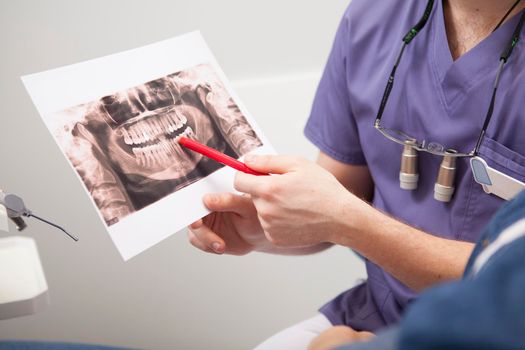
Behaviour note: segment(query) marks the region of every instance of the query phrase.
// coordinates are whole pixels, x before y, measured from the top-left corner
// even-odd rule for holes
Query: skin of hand
[[[358,332],[349,327],[345,326],[335,326],[323,332],[312,341],[309,346],[307,350],[331,350],[335,348],[346,344],[365,341],[370,339],[374,337],[374,334],[369,332],[364,331]]]
[[[279,156],[249,156],[245,158],[247,164],[251,163],[275,175],[265,176],[254,176],[243,173],[237,173],[234,184],[236,190],[250,195],[256,208],[259,221],[268,241],[277,246],[284,247],[306,247],[334,241],[332,235],[337,235],[341,228],[338,220],[352,195],[347,190],[334,176],[319,165],[297,157]]]
[[[207,194],[203,199],[205,206],[212,212],[204,218],[193,223],[189,226],[188,237],[191,244],[202,251],[217,254],[244,255],[252,251],[257,251],[285,255],[302,255],[315,253],[324,250],[330,246],[329,244],[321,244],[311,247],[288,249],[275,246],[266,237],[261,225],[252,199],[246,195],[242,196],[230,193]]]
[[[197,248],[206,252],[211,252],[219,254],[225,253],[235,255],[243,255],[257,248],[261,249],[267,242],[259,222],[256,210],[250,197],[238,195],[230,193],[218,193],[216,194],[208,194],[203,199],[204,205],[213,212],[203,218],[193,223],[189,227],[188,236],[191,244]]]
[[[256,251],[284,255],[303,255],[316,253],[329,248],[332,244],[325,243],[299,248],[285,248],[276,246],[267,240],[261,227],[253,202],[249,196],[240,196],[229,193],[215,193],[204,196],[203,203],[212,213],[190,225],[188,235],[191,244],[202,251],[219,254],[243,255],[251,251]],[[361,197],[370,198],[373,187],[370,176],[366,167],[358,166],[352,166],[338,162],[320,152],[317,163],[331,173],[349,190]]]

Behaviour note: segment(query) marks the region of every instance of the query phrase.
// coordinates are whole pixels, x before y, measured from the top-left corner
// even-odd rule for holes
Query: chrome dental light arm
[[[26,207],[23,201],[20,197],[13,194],[7,194],[0,190],[0,205],[5,206],[7,213],[8,217],[14,222],[18,231],[24,230],[27,226],[23,218],[24,217],[33,217],[58,229],[62,231],[75,241],[78,241],[78,238],[68,232],[60,226],[42,218],[34,214],[28,209]]]

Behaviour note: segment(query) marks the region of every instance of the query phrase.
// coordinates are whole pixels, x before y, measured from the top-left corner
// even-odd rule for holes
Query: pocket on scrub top
[[[476,241],[483,228],[494,214],[506,201],[492,194],[485,193],[481,185],[475,182],[470,168],[468,170],[471,189],[465,214],[465,218],[458,239],[472,242]],[[489,166],[520,181],[525,182],[525,148],[518,151],[510,149],[501,143],[495,140],[485,136],[479,151],[479,156],[485,160]]]
[[[480,157],[484,159],[490,167],[502,172],[523,182],[525,182],[525,149],[515,150],[510,149],[497,141],[485,136],[485,137],[480,147],[479,153]]]

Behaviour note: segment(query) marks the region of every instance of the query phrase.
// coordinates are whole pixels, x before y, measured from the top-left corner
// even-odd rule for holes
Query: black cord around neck
[[[512,12],[521,1],[522,0],[518,0],[514,2],[514,3],[502,18],[493,30],[492,32],[494,32],[499,28]]]

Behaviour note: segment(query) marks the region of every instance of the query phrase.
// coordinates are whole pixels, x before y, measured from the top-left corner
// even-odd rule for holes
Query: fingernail
[[[198,222],[194,222],[189,225],[189,228],[193,229],[197,229],[201,226],[202,222],[200,221],[196,221]]]
[[[210,203],[216,203],[218,201],[218,197],[216,195],[208,194],[204,196],[204,201]]]
[[[212,249],[217,253],[222,253],[222,251],[221,244],[219,242],[216,242],[212,243]]]

